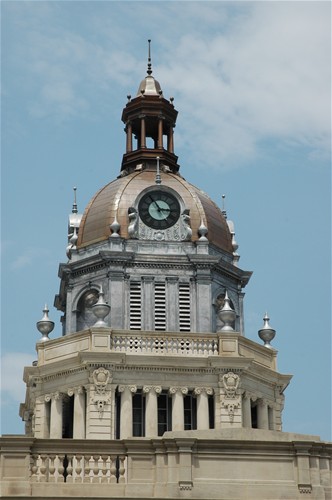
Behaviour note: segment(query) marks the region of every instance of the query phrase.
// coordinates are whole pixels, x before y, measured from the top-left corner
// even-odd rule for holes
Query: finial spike
[[[74,195],[74,200],[72,209],[72,213],[78,213],[78,211],[76,199],[76,195],[77,187],[73,187]]]
[[[225,206],[225,200],[226,196],[224,193],[222,196],[222,213],[225,218],[226,220],[227,218],[227,214]]]
[[[151,54],[151,39],[148,39],[148,61],[147,74],[150,76],[152,73]]]
[[[159,161],[160,159],[158,155],[156,158],[157,161],[156,172],[155,184],[160,185],[161,183],[160,166]]]

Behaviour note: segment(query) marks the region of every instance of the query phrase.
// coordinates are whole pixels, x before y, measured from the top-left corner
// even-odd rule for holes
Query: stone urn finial
[[[96,323],[92,326],[97,327],[106,327],[108,326],[106,322],[104,321],[105,317],[109,314],[110,310],[110,305],[105,302],[104,297],[104,293],[102,287],[100,288],[99,297],[97,303],[92,306],[92,310],[97,319]]]
[[[48,336],[50,332],[54,329],[54,322],[49,319],[48,314],[49,310],[47,305],[46,303],[43,312],[44,314],[41,320],[36,323],[37,328],[42,335],[41,340],[40,338],[39,342],[42,342],[50,340]]]
[[[269,318],[267,313],[266,313],[263,319],[264,323],[263,327],[258,332],[259,337],[264,341],[264,346],[268,348],[272,348],[270,341],[275,337],[276,333],[277,332],[273,329],[272,329],[269,323],[270,318]]]
[[[236,317],[236,314],[232,307],[230,303],[230,300],[228,296],[227,290],[226,289],[223,307],[218,311],[218,315],[220,319],[224,324],[222,328],[221,327],[221,331],[234,331],[233,325]]]

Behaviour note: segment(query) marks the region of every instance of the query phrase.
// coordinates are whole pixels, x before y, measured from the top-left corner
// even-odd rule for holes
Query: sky
[[[175,131],[175,148],[183,177],[206,192],[221,206],[224,193],[228,218],[234,221],[241,269],[253,271],[253,275],[245,290],[245,332],[247,337],[260,343],[257,333],[266,310],[277,333],[272,345],[278,350],[278,371],[294,376],[287,390],[283,421],[283,431],[319,435],[324,440],[331,440],[331,80],[331,7],[329,1],[243,1],[143,1],[5,1],[1,2],[2,26],[2,144],[1,333],[1,433],[20,434],[25,430],[18,415],[19,403],[24,401],[23,367],[36,359],[35,344],[41,336],[35,327],[45,303],[49,304],[50,318],[57,324],[50,338],[61,336],[60,316],[52,304],[59,288],[58,264],[66,261],[67,223],[73,200],[73,187],[77,185],[77,202],[81,213],[97,190],[118,175],[125,146],[125,137],[121,115],[128,94],[135,95],[140,82],[146,75],[147,39],[152,39],[152,73],[160,83],[166,98],[172,96],[179,114]]]

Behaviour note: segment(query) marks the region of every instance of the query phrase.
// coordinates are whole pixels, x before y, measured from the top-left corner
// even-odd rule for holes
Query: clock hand
[[[154,204],[155,202],[155,206],[156,205],[159,212],[162,210],[160,206],[158,204],[156,200],[154,200],[150,195],[149,197]]]

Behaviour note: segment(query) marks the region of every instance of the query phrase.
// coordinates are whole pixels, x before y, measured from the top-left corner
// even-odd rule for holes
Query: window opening
[[[208,398],[208,402],[209,420],[209,427],[210,429],[214,429],[215,425],[214,414],[214,397],[213,395],[209,395]]]
[[[251,423],[252,428],[258,429],[257,410],[257,404],[252,402],[251,405]]]
[[[80,298],[77,305],[77,331],[81,331],[90,327],[96,322],[96,318],[92,311],[92,307],[98,300],[98,294],[97,290],[92,289],[85,292]]]
[[[62,434],[62,438],[73,438],[73,434],[74,406],[74,396],[68,397],[70,396],[68,396],[63,399],[62,406],[63,421]]]
[[[120,439],[120,427],[121,409],[121,395],[118,390],[118,388],[117,387],[115,394],[115,439]]]
[[[46,436],[50,437],[50,426],[51,408],[51,401],[47,401],[49,402],[45,402],[45,418],[46,432]]]
[[[172,430],[172,398],[167,391],[162,391],[157,400],[158,406],[158,436],[163,436],[164,432]]]
[[[141,318],[142,311],[141,290],[141,282],[130,282],[130,307],[129,322],[129,326],[130,330],[141,330],[142,323]]]
[[[190,314],[191,307],[190,298],[190,283],[179,283],[179,331],[190,331],[191,327]]]
[[[155,283],[155,330],[162,331],[166,331],[166,288],[165,283]]]
[[[143,394],[140,388],[133,396],[133,437],[145,437],[145,397]]]
[[[185,397],[184,395],[184,430],[193,430],[197,429],[197,401],[192,392],[191,390]]]

